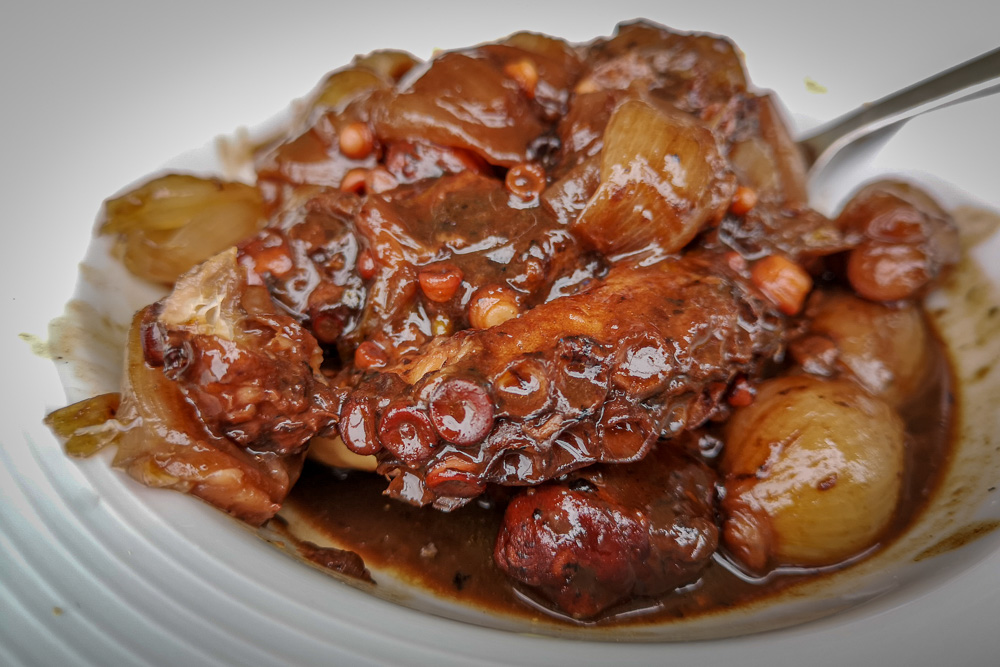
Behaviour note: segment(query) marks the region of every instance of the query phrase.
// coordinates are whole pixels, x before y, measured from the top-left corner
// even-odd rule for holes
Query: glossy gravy
[[[798,584],[846,568],[885,547],[906,530],[934,493],[943,469],[933,463],[947,460],[952,440],[955,399],[952,374],[941,344],[936,340],[933,371],[922,395],[914,398],[900,411],[907,425],[906,477],[894,519],[881,543],[849,561],[823,569],[780,568],[759,579],[741,572],[720,550],[697,581],[659,599],[637,598],[606,611],[595,619],[581,621],[559,613],[529,591],[508,579],[492,560],[494,544],[503,516],[505,490],[499,488],[489,500],[481,500],[449,513],[409,505],[384,497],[385,482],[379,475],[337,471],[308,461],[286,504],[333,545],[359,554],[368,566],[391,572],[397,577],[445,599],[532,621],[553,621],[579,626],[605,627],[666,622],[732,608],[765,599]]]

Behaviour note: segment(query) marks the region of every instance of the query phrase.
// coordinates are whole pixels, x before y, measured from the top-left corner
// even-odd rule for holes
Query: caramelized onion
[[[894,301],[911,297],[928,284],[932,276],[927,255],[919,246],[907,244],[893,244],[874,242],[867,242],[852,250],[848,262],[847,275],[852,287],[862,296],[877,301]]]
[[[84,400],[52,412],[44,420],[57,436],[65,441],[66,453],[72,456],[89,456],[111,443],[118,437],[119,430],[113,420],[119,408],[121,396],[117,393],[107,393]]]
[[[100,233],[118,235],[118,250],[126,267],[137,276],[153,282],[172,283],[181,275],[204,260],[254,234],[264,223],[263,200],[257,188],[245,184],[173,173],[154,179],[106,201],[100,225]]]
[[[857,244],[849,256],[847,274],[852,287],[862,296],[877,301],[891,301],[913,297],[925,292],[935,279],[958,261],[958,233],[954,221],[935,201],[918,189],[901,182],[881,181],[866,186],[853,196],[836,221]]]
[[[727,170],[712,132],[693,118],[676,112],[667,112],[643,100],[632,99],[622,104],[613,114],[605,132],[601,164],[601,186],[572,226],[601,252],[609,255],[630,252],[656,245],[665,253],[676,252],[688,243],[707,222],[720,219],[730,202],[735,186],[732,176]]]
[[[735,412],[727,425],[722,467],[726,481],[726,495],[721,506],[724,514],[723,537],[728,547],[748,568],[759,572],[778,565],[820,566],[834,564],[871,546],[883,532],[893,515],[900,492],[904,461],[904,426],[894,410],[851,381],[825,381],[810,376],[776,378],[761,385],[752,404]]]
[[[817,365],[821,373],[842,373],[865,387],[868,391],[895,406],[902,405],[909,399],[920,394],[931,367],[931,332],[919,308],[910,302],[890,305],[873,302],[843,291],[817,293],[810,301],[805,313],[809,320],[809,334],[803,344],[793,340],[791,350],[796,359],[810,373]],[[832,350],[823,349],[823,342]]]

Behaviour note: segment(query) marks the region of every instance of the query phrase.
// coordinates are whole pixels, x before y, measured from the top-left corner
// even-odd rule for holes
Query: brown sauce
[[[720,550],[698,580],[660,599],[634,599],[588,621],[579,621],[561,614],[507,578],[495,564],[492,555],[504,508],[502,501],[481,501],[447,513],[428,507],[419,508],[384,497],[385,481],[377,475],[338,471],[309,461],[286,503],[316,531],[338,547],[358,553],[369,567],[391,572],[400,579],[449,600],[532,621],[544,620],[599,627],[666,622],[746,605],[855,564],[893,542],[912,523],[935,492],[951,447],[955,396],[952,374],[940,343],[936,341],[932,372],[921,396],[916,396],[900,409],[907,426],[907,453],[904,485],[893,522],[878,545],[844,563],[820,569],[780,568],[759,579],[742,573]]]

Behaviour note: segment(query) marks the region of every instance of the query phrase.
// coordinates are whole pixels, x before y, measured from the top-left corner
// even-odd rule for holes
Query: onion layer
[[[255,187],[240,183],[173,173],[149,181],[119,196],[106,201],[100,228],[101,234],[118,234],[118,250],[126,267],[134,274],[149,281],[169,284],[201,262],[257,232],[265,222],[261,194]]]
[[[893,409],[851,381],[825,381],[809,376],[778,377],[761,385],[754,403],[736,411],[727,426],[722,466],[727,494],[722,502],[724,543],[748,569],[759,572],[781,565],[816,566],[835,564],[872,546],[885,531],[895,510],[900,491],[904,460],[904,426]]]
[[[667,112],[639,99],[631,99],[619,106],[610,119],[605,133],[599,188],[573,225],[574,229],[604,254],[611,255],[636,251],[654,244],[665,253],[677,252],[694,237],[706,222],[719,220],[725,212],[735,189],[735,182],[720,154],[714,133],[692,117],[678,112]]]

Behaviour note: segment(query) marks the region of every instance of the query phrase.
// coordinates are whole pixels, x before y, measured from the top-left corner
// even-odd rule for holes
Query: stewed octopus
[[[619,26],[614,36],[579,45],[525,31],[491,44],[440,53],[426,63],[392,50],[363,56],[322,80],[284,134],[255,146],[253,185],[170,173],[107,201],[101,232],[116,235],[123,260],[139,277],[174,285],[171,295],[139,312],[130,333],[123,391],[57,411],[48,419],[76,454],[117,443],[116,463],[144,483],[187,491],[254,525],[274,517],[301,472],[304,458],[385,478],[385,493],[397,502],[448,514],[476,500],[503,514],[492,557],[499,571],[568,618],[592,619],[636,599],[658,599],[697,581],[713,558],[724,558],[753,576],[781,567],[824,567],[844,562],[884,540],[895,517],[914,512],[902,489],[932,485],[932,473],[914,482],[915,445],[904,415],[947,377],[931,370],[940,355],[919,301],[958,258],[957,227],[931,198],[911,185],[886,181],[866,186],[832,219],[808,207],[802,162],[772,95],[752,89],[734,46],[722,37],[681,33],[642,21]],[[815,522],[828,506],[842,514]]]

